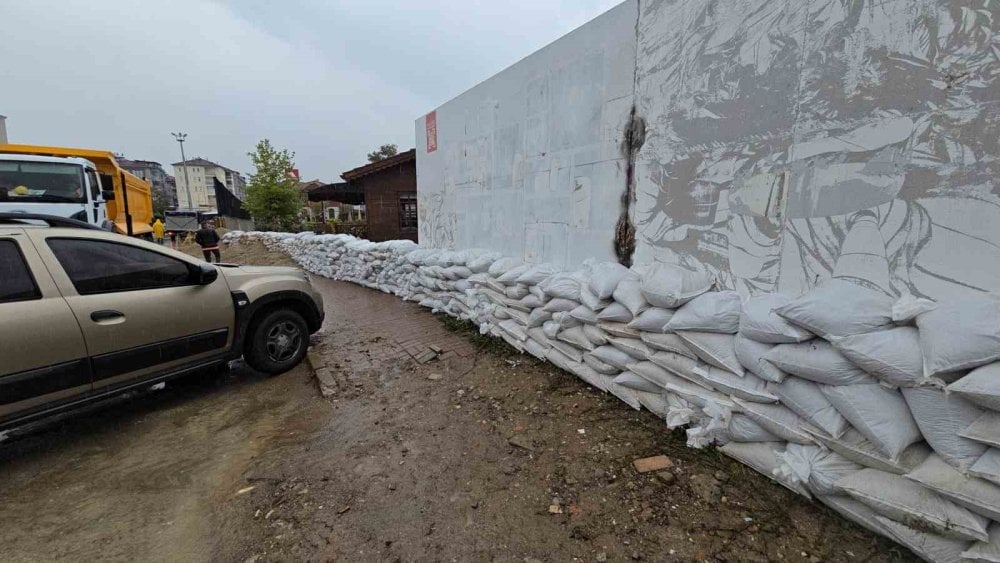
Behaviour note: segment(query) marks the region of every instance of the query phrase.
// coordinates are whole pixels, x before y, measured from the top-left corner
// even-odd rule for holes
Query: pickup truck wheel
[[[279,309],[268,313],[258,322],[254,322],[247,340],[248,347],[244,354],[246,362],[256,370],[270,374],[279,374],[289,370],[300,362],[306,354],[309,342],[309,334],[307,325],[301,314],[289,309]]]

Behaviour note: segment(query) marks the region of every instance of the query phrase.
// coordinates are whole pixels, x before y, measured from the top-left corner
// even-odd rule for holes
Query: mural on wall
[[[1000,291],[1000,102],[1000,2],[988,0],[759,0],[687,2],[643,0],[638,30],[637,103],[650,128],[639,158],[636,217],[638,236],[637,262],[660,260],[713,268],[724,285],[748,294],[766,291],[798,293],[831,276],[848,278],[890,293],[935,297],[966,292]]]

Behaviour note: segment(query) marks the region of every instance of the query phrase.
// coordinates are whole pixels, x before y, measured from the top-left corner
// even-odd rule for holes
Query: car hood
[[[226,264],[217,264],[221,273],[228,279],[240,279],[275,276],[280,277],[294,277],[300,279],[305,279],[305,275],[304,271],[296,267],[282,266],[245,266]]]

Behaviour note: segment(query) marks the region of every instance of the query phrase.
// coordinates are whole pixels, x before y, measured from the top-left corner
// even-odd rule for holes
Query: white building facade
[[[243,176],[238,172],[202,158],[197,158],[173,164],[178,205],[183,208],[216,209],[217,204],[215,195],[214,180],[218,180],[241,201],[245,198],[245,190],[246,182]],[[191,202],[188,201],[187,188],[190,181],[190,192]]]

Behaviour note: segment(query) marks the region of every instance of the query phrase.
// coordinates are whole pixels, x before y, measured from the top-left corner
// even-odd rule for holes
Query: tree
[[[367,158],[369,162],[374,163],[396,155],[398,151],[398,148],[396,144],[384,144],[376,151],[367,154]]]
[[[290,229],[296,221],[301,204],[296,180],[292,174],[294,154],[285,149],[275,149],[267,138],[258,142],[254,152],[248,153],[255,170],[247,184],[245,206],[254,218],[258,228],[279,229]]]

